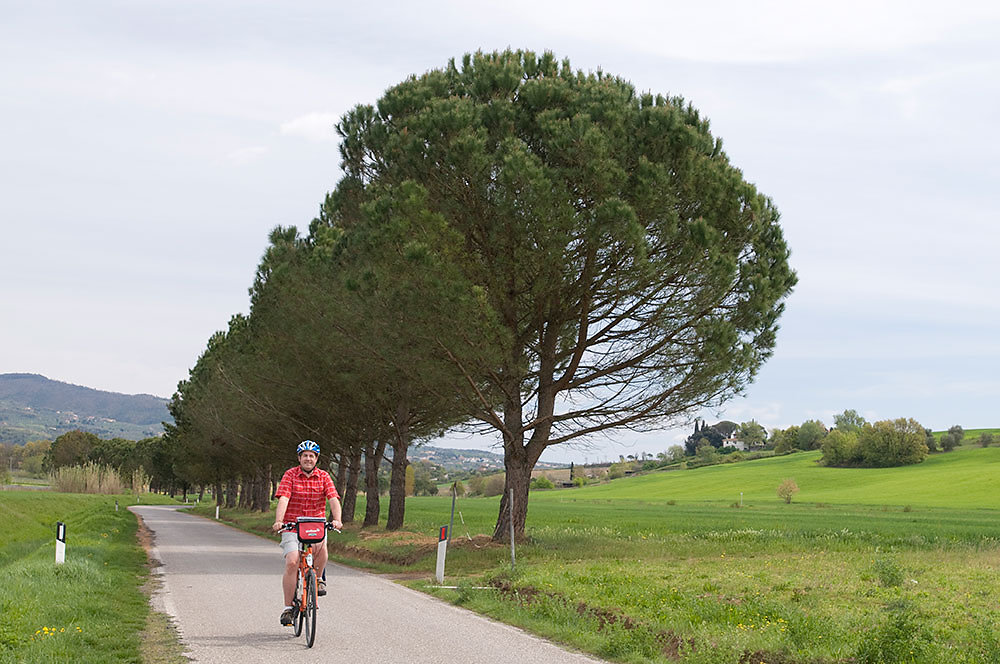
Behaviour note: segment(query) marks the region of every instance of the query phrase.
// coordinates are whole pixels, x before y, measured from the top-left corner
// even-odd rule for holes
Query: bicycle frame
[[[299,554],[296,587],[292,602],[294,610],[293,624],[295,637],[299,636],[304,628],[307,647],[311,648],[315,640],[316,628],[318,574],[314,566],[314,559],[313,546],[322,544],[325,540],[325,531],[323,539],[318,542],[304,542],[299,538]],[[295,522],[288,522],[282,530],[297,531]],[[335,530],[327,521],[324,526],[324,530]],[[302,521],[314,521],[313,519],[302,517]]]

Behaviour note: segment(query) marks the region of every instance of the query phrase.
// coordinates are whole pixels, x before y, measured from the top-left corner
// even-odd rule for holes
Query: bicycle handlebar
[[[294,530],[297,524],[296,522],[285,522],[278,532],[289,531]],[[327,531],[331,530],[341,534],[341,529],[333,527],[331,522],[328,521],[324,524]]]

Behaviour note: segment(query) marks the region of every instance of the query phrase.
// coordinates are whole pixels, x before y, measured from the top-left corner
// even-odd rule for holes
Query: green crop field
[[[1000,448],[973,448],[968,445],[953,452],[930,455],[922,464],[893,468],[828,468],[818,465],[820,452],[799,453],[742,463],[711,466],[690,471],[656,472],[622,481],[557,492],[559,497],[577,496],[589,499],[603,498],[620,499],[735,502],[743,491],[745,501],[775,500],[777,485],[785,478],[793,478],[801,490],[795,501],[874,505],[914,505],[971,508],[981,507],[1000,508]]]

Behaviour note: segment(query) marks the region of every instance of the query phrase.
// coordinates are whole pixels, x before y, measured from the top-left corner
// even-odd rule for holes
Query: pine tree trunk
[[[389,510],[386,527],[387,530],[395,530],[403,527],[405,512],[406,486],[406,470],[409,463],[407,457],[408,449],[411,441],[410,434],[410,415],[409,408],[405,399],[401,399],[396,408],[393,420],[394,435],[392,440],[393,456],[390,482],[389,503]]]
[[[367,444],[365,452],[366,486],[366,512],[363,527],[377,526],[380,514],[380,499],[378,477],[378,473],[384,452],[385,446],[385,440]]]
[[[213,486],[215,501],[216,506],[223,506],[223,493],[222,484],[220,481],[216,481]]]
[[[347,467],[348,467],[346,485],[343,489],[342,504],[342,521],[345,523],[353,523],[355,519],[356,504],[361,463],[362,449],[359,447],[349,452]]]
[[[269,494],[270,482],[270,465],[265,468],[259,469],[255,472],[254,481],[254,486],[252,500],[252,511],[267,512],[270,506]]]
[[[524,535],[527,513],[531,473],[541,453],[545,449],[552,424],[539,424],[532,429],[530,439],[525,443],[523,423],[523,406],[518,400],[509,400],[504,405],[504,418],[506,429],[504,433],[505,465],[506,474],[504,492],[501,501],[497,523],[492,539],[496,541],[510,541],[512,520],[515,540],[522,539]],[[544,359],[540,371],[540,380],[537,398],[538,404],[535,418],[550,418],[553,412],[555,391],[552,387],[551,368]],[[516,390],[510,389],[509,394],[517,394]]]
[[[228,510],[236,507],[238,494],[238,485],[236,479],[232,479],[227,482],[226,489],[225,506]]]
[[[249,510],[251,506],[252,487],[252,483],[249,477],[243,476],[245,477],[241,477],[238,504],[240,508]]]
[[[496,527],[492,537],[493,541],[510,541],[511,508],[510,502],[513,489],[513,517],[515,540],[523,539],[527,513],[528,497],[532,469],[534,464],[530,462],[522,455],[512,455],[508,453],[505,457],[505,465],[506,473],[504,493],[501,499]]]
[[[335,485],[339,493],[345,491],[345,487],[347,472],[347,456],[344,452],[337,455],[337,469]]]
[[[409,464],[407,458],[407,445],[394,444],[389,496],[389,509],[386,527],[387,530],[395,530],[401,528],[404,522],[406,490],[406,469]]]

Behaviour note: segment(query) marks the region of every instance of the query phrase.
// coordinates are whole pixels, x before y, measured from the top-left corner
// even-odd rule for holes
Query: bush
[[[942,451],[947,452],[951,451],[959,444],[957,439],[954,434],[946,433],[939,440]]]
[[[829,466],[843,466],[856,464],[862,460],[858,438],[855,432],[836,429],[829,433],[823,441],[821,447],[823,464]]]
[[[503,494],[505,483],[505,474],[501,473],[502,474],[496,474],[486,478],[483,495],[487,497],[496,496]]]
[[[786,504],[790,504],[794,495],[799,492],[799,488],[793,479],[789,478],[783,481],[779,486],[777,490],[777,495],[784,500]]]
[[[549,478],[544,475],[540,475],[532,480],[532,484],[534,489],[553,489],[555,485]]]
[[[696,451],[696,457],[705,464],[716,463],[719,459],[719,452],[710,444],[705,444],[699,445]]]
[[[485,477],[480,476],[471,478],[469,482],[470,488],[469,495],[476,495],[488,497],[500,495],[504,492],[505,475],[501,473]]]
[[[931,429],[927,428],[925,429],[926,437],[926,443],[930,452],[937,452],[937,441]]]
[[[986,432],[980,435],[977,441],[981,447],[988,447],[994,443],[994,437],[992,433]]]
[[[784,454],[796,448],[796,444],[799,428],[797,425],[793,425],[784,430],[775,429],[772,433],[771,440],[774,446],[774,450],[776,454]]]
[[[586,480],[583,476],[578,476],[574,478],[573,483],[576,487],[582,487],[586,485]]]
[[[870,467],[884,467],[914,464],[922,462],[928,453],[925,430],[920,424],[911,418],[900,418],[891,421],[887,420],[864,426],[859,434],[858,441],[863,465]]]
[[[625,463],[612,463],[607,472],[607,478],[608,480],[621,478],[625,476]]]
[[[948,429],[948,433],[954,436],[957,445],[961,445],[964,438],[965,434],[963,427],[959,425],[953,425]]]

